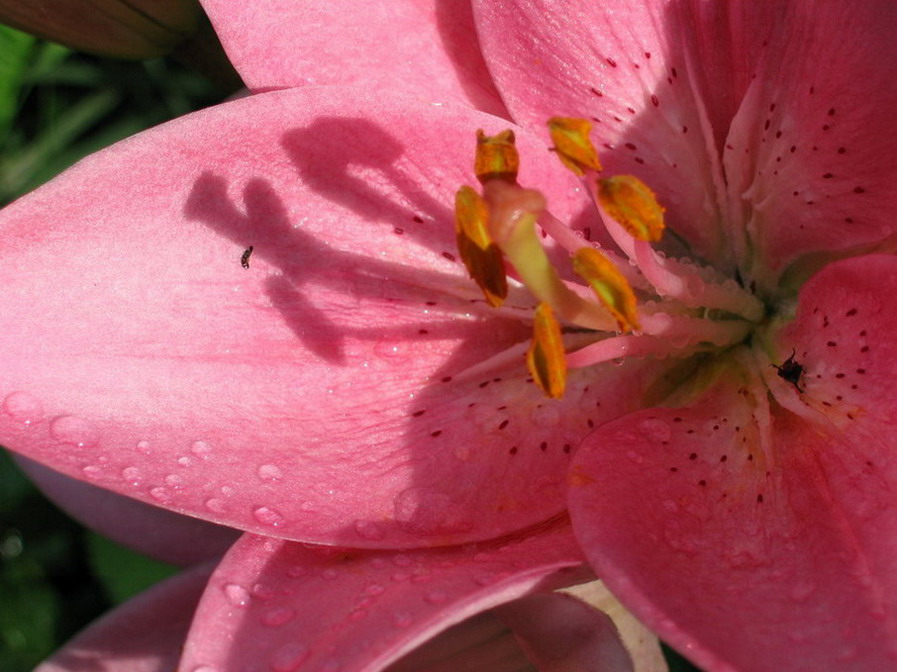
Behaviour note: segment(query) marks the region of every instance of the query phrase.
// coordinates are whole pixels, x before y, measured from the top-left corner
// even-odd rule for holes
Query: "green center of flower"
[[[500,306],[508,296],[510,285],[523,285],[537,301],[533,319],[533,336],[526,363],[535,382],[548,397],[559,398],[564,394],[568,368],[579,368],[631,356],[687,356],[703,351],[716,350],[743,342],[765,315],[763,303],[733,280],[707,267],[668,258],[651,246],[663,239],[664,210],[649,187],[634,175],[600,176],[602,167],[590,138],[591,123],[583,119],[553,118],[549,122],[555,153],[563,164],[582,180],[618,250],[603,249],[584,238],[549,212],[544,194],[517,184],[519,160],[513,133],[509,130],[492,137],[478,131],[475,171],[483,191],[463,185],[456,194],[456,230],[459,252],[472,279],[480,286],[489,305]],[[569,268],[559,268],[552,262],[542,238],[549,235],[570,257]]]

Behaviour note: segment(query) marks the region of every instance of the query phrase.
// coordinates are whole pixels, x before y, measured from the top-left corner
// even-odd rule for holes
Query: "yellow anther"
[[[533,340],[527,354],[527,366],[536,383],[546,396],[556,399],[563,398],[567,376],[567,366],[560,325],[555,317],[551,308],[547,303],[540,303],[535,312],[534,319],[534,333]]]
[[[602,304],[609,310],[616,320],[620,331],[627,332],[640,329],[636,308],[636,298],[630,284],[616,266],[596,249],[588,247],[582,247],[573,255],[573,270],[588,282]]]
[[[478,130],[476,135],[477,141],[475,164],[475,173],[479,182],[484,183],[490,180],[498,179],[515,183],[519,168],[519,156],[515,144],[515,137],[513,131],[506,130],[494,136],[486,136],[482,130]]]
[[[658,202],[655,195],[648,186],[635,176],[627,175],[619,175],[598,181],[598,198],[605,211],[618,222],[629,234],[638,239],[649,242],[656,242],[660,240],[665,227],[663,214],[665,210]]]
[[[460,255],[471,277],[482,290],[488,303],[494,307],[502,304],[508,293],[505,268],[501,251],[492,240],[488,230],[489,211],[485,200],[470,186],[462,186],[456,194],[455,211],[457,243]]]
[[[554,117],[548,120],[548,124],[555,151],[563,164],[578,176],[584,175],[586,171],[602,171],[597,152],[589,137],[593,125],[588,120],[577,118]]]

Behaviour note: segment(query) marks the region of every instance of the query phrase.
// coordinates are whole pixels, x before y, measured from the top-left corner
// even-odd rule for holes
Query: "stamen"
[[[500,180],[511,183],[515,183],[519,168],[519,156],[515,144],[515,137],[513,131],[506,130],[494,136],[486,136],[482,130],[478,130],[476,135],[477,145],[474,168],[478,180],[483,184],[492,180]]]
[[[602,168],[597,153],[589,137],[593,125],[588,120],[577,118],[554,117],[547,122],[554,145],[554,150],[563,164],[575,174],[581,177],[588,171],[600,172]]]
[[[587,281],[603,305],[609,310],[616,320],[621,332],[626,332],[640,329],[636,307],[636,298],[630,285],[614,264],[594,248],[582,247],[573,256],[573,270]]]
[[[534,319],[534,334],[532,343],[527,353],[527,366],[536,383],[546,396],[556,399],[562,398],[566,387],[567,367],[560,325],[555,317],[551,308],[547,303],[540,303],[535,312]]]
[[[632,236],[639,240],[650,242],[659,242],[665,227],[663,215],[665,209],[659,204],[654,193],[639,178],[629,175],[620,175],[599,180],[597,194],[601,207]]]
[[[494,307],[500,306],[508,294],[508,290],[505,267],[501,251],[493,241],[488,231],[489,213],[485,200],[470,186],[462,186],[457,193],[455,204],[456,236],[459,253],[471,277],[482,290],[488,303]]]

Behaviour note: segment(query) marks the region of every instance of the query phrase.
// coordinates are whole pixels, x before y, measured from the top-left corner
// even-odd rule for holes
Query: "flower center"
[[[579,177],[593,200],[606,230],[617,249],[607,249],[587,240],[549,212],[544,194],[517,184],[519,159],[512,130],[491,137],[478,130],[475,171],[483,191],[463,185],[456,194],[456,232],[460,256],[490,305],[498,307],[507,299],[511,288],[525,287],[537,302],[533,317],[533,339],[525,360],[535,382],[548,397],[559,398],[564,394],[568,368],[580,368],[632,356],[685,357],[700,352],[720,349],[743,342],[766,314],[763,303],[731,278],[686,260],[669,259],[651,245],[663,239],[664,210],[649,187],[634,175],[600,176],[602,167],[589,136],[592,124],[584,119],[554,118],[549,121],[554,153],[566,167]],[[569,265],[555,263],[544,242],[548,238],[569,256]]]

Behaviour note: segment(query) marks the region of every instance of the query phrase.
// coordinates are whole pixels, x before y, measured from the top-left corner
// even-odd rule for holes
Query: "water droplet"
[[[287,607],[278,607],[265,612],[261,617],[261,622],[265,625],[273,627],[278,627],[287,623],[293,619],[296,615],[296,611],[294,609]]]
[[[408,488],[397,495],[394,505],[396,521],[403,527],[413,532],[424,534],[441,534],[466,531],[473,528],[473,522],[466,511],[459,506],[448,494],[434,490],[423,488]]]
[[[393,556],[392,560],[395,565],[399,567],[406,567],[412,565],[412,559],[408,556],[404,554],[398,554]]]
[[[401,628],[405,628],[411,626],[414,620],[413,617],[410,613],[406,612],[396,612],[393,616],[393,621],[396,626]]]
[[[309,655],[309,651],[307,647],[301,644],[293,642],[283,646],[276,651],[271,661],[271,665],[273,672],[294,672]]]
[[[284,520],[283,516],[276,510],[266,506],[258,507],[253,510],[253,516],[258,522],[262,524],[276,527],[282,525]]]
[[[191,672],[218,672],[218,669],[211,666],[205,665],[201,665],[194,668]]]
[[[157,501],[162,502],[166,502],[170,501],[172,496],[168,489],[158,486],[150,489],[149,493],[151,497]]]
[[[286,571],[287,576],[291,578],[300,578],[305,576],[309,572],[306,568],[300,565],[291,565]]]
[[[24,424],[28,425],[39,422],[44,418],[44,410],[41,403],[37,398],[30,394],[25,392],[13,392],[5,397],[3,404],[3,410],[15,420]]]
[[[186,456],[181,456],[183,457],[178,458],[177,462],[180,466],[185,467],[190,466],[192,462],[191,462],[190,458]]]
[[[339,573],[336,569],[328,568],[322,572],[322,577],[326,580],[335,580],[339,575]]]
[[[205,507],[211,511],[217,513],[223,513],[226,509],[226,505],[225,501],[219,498],[210,498],[204,501]]]
[[[626,455],[628,459],[637,464],[642,464],[644,461],[644,457],[640,454],[633,450],[629,450],[631,451],[627,451]]]
[[[276,591],[273,587],[263,583],[257,583],[253,585],[251,592],[253,596],[263,600],[268,600],[276,595]]]
[[[406,572],[396,572],[392,574],[391,579],[396,582],[400,582],[408,580],[410,578],[410,574]]]
[[[639,424],[639,428],[645,436],[651,440],[660,442],[669,440],[671,433],[670,425],[665,421],[658,418],[648,418],[643,420]]]
[[[445,602],[448,598],[447,594],[440,590],[433,590],[427,591],[424,595],[424,600],[432,604],[440,604]]]
[[[283,474],[280,468],[272,464],[266,464],[260,466],[257,471],[259,478],[264,481],[269,482],[277,481],[283,479]]]
[[[206,458],[211,451],[211,446],[207,442],[199,440],[192,443],[190,447],[190,451],[195,455]]]
[[[136,447],[137,451],[143,454],[151,454],[151,445],[149,441],[143,440],[137,441]]]
[[[382,343],[383,342],[374,345],[374,352],[380,357],[387,360],[391,360],[402,355],[400,347],[398,345]]]
[[[386,588],[381,584],[374,583],[369,585],[365,590],[366,594],[374,596],[379,596],[385,592]]]
[[[94,480],[100,477],[102,473],[102,469],[98,466],[94,465],[89,465],[82,468],[82,472],[86,478]]]
[[[357,622],[362,620],[368,616],[368,612],[364,609],[357,609],[350,613],[349,620],[353,622]]]
[[[233,583],[229,583],[224,586],[223,590],[226,598],[230,603],[236,606],[244,607],[248,605],[251,598],[249,591],[244,587],[238,584]]]
[[[560,414],[558,410],[552,406],[542,405],[533,409],[531,413],[531,420],[536,426],[548,428],[556,426],[560,420]]]
[[[91,447],[96,445],[99,439],[97,428],[90,422],[79,417],[67,415],[55,418],[50,425],[50,433],[53,438],[61,443],[81,447]]]
[[[182,476],[174,474],[170,474],[165,477],[165,481],[167,485],[174,487],[176,489],[182,488],[185,482]]]
[[[220,489],[221,494],[227,497],[232,497],[236,492],[235,488],[227,485],[223,485]]]
[[[136,467],[127,467],[122,470],[121,474],[123,479],[133,485],[138,485],[142,479],[143,475],[140,469]]]
[[[380,540],[386,535],[382,525],[375,521],[358,520],[354,524],[354,528],[356,532],[361,538],[369,540]]]

